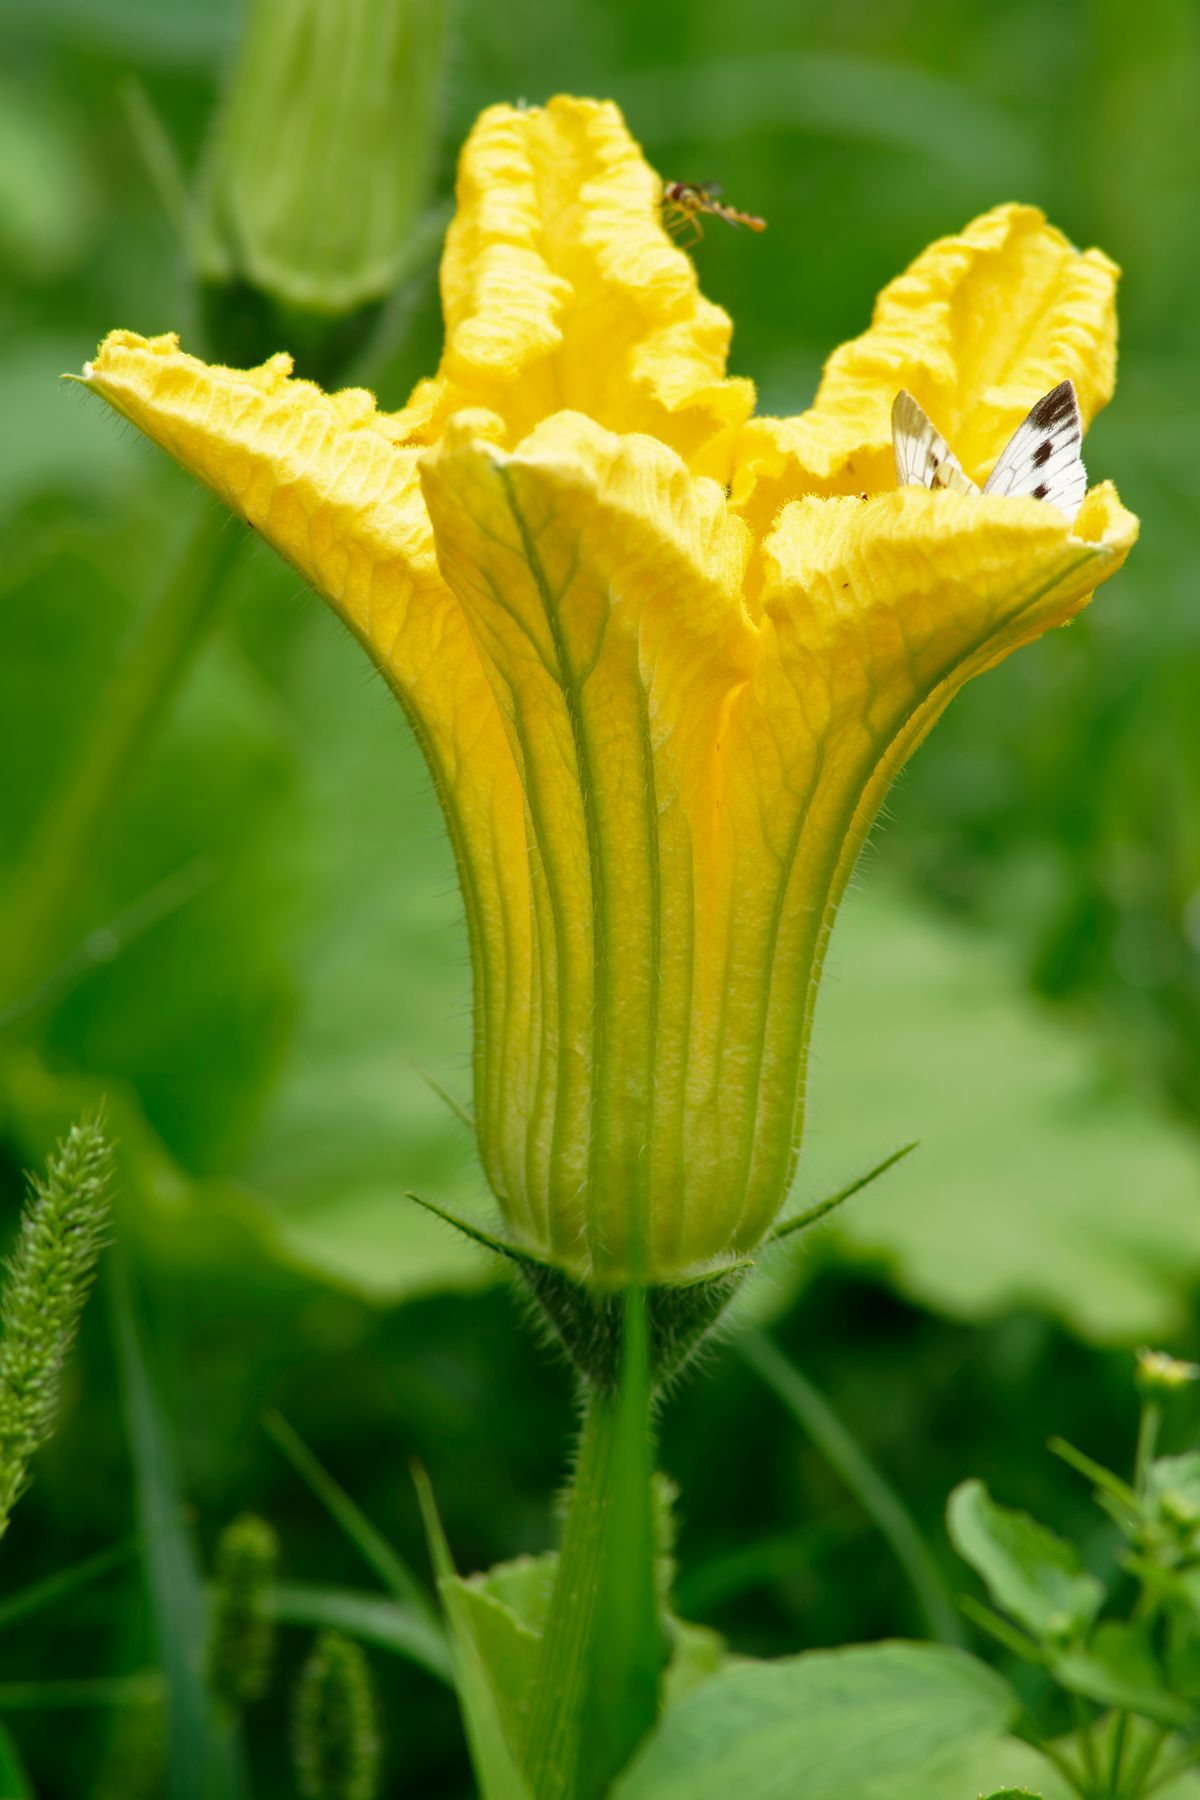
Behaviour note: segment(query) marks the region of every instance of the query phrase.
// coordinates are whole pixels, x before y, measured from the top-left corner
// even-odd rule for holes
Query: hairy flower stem
[[[112,1154],[98,1120],[86,1120],[74,1126],[48,1163],[46,1179],[33,1181],[0,1299],[3,1336],[0,1345],[0,1537],[5,1533],[13,1507],[27,1485],[30,1459],[53,1431],[60,1396],[62,1369],[74,1340],[82,1307],[90,1290],[109,1222]]]
[[[621,1378],[616,1390],[596,1385],[589,1389],[556,1578],[531,1699],[525,1758],[526,1773],[538,1800],[593,1800],[605,1791],[656,1716],[663,1645],[658,1621],[651,1494],[653,1459],[644,1295],[627,1295]]]
[[[94,727],[82,743],[62,786],[47,808],[0,920],[0,1023],[41,987],[63,952],[63,933],[70,928],[82,869],[87,866],[111,820],[124,785],[137,766],[215,617],[226,577],[244,541],[244,533],[208,502],[174,573],[144,618],[111,686]]]

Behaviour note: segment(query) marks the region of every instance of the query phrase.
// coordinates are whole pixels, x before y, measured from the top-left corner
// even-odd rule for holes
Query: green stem
[[[1158,1400],[1146,1399],[1143,1403],[1140,1417],[1135,1462],[1135,1487],[1140,1497],[1145,1495],[1148,1470],[1156,1454],[1162,1418],[1162,1409]]]
[[[794,1364],[761,1332],[749,1329],[737,1341],[741,1355],[792,1414],[853,1493],[884,1536],[905,1574],[932,1635],[942,1642],[960,1647],[965,1639],[956,1610],[939,1571],[907,1507],[820,1394]]]
[[[626,1299],[620,1383],[616,1391],[593,1385],[588,1396],[556,1577],[531,1694],[524,1761],[526,1774],[536,1800],[598,1800],[654,1720],[664,1646],[658,1622],[651,1484],[653,1466],[644,1296],[631,1293]]]
[[[137,765],[214,618],[225,577],[244,541],[242,531],[208,501],[175,573],[141,623],[131,647],[115,675],[95,728],[87,735],[62,786],[47,808],[4,911],[0,940],[0,1015],[42,985],[61,953],[64,930],[69,929],[83,871],[87,868],[113,815],[122,789]]]
[[[1095,1795],[1100,1795],[1102,1791],[1101,1776],[1092,1733],[1092,1722],[1083,1701],[1078,1695],[1072,1694],[1070,1698],[1071,1708],[1075,1723],[1077,1737],[1090,1791]]]
[[[1170,1737],[1169,1730],[1160,1726],[1155,1733],[1148,1737],[1143,1749],[1131,1768],[1125,1790],[1128,1800],[1139,1800],[1144,1793],[1162,1752]]]
[[[1196,1743],[1165,1767],[1153,1782],[1142,1790],[1146,1796],[1153,1795],[1170,1786],[1195,1765],[1200,1758],[1200,1743]]]
[[[1126,1749],[1130,1720],[1129,1712],[1121,1711],[1117,1718],[1114,1730],[1110,1758],[1108,1788],[1108,1794],[1114,1798],[1121,1794],[1121,1780]]]

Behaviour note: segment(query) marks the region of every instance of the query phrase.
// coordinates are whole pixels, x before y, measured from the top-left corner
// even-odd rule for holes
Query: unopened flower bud
[[[1135,1379],[1139,1392],[1146,1397],[1159,1397],[1173,1394],[1200,1378],[1200,1365],[1177,1359],[1164,1352],[1143,1347],[1138,1350]]]
[[[259,1698],[267,1686],[274,1647],[274,1635],[266,1598],[275,1575],[279,1545],[273,1528],[263,1519],[247,1514],[232,1522],[222,1534],[217,1551],[209,1653],[209,1681],[215,1693],[236,1710]]]
[[[445,32],[445,0],[343,0],[335,7],[318,0],[251,0],[239,53],[212,135],[198,199],[192,257],[218,312],[218,328],[234,346],[253,329],[256,296],[287,312],[315,315],[329,323],[382,300],[397,283],[426,200],[434,145],[434,122]],[[219,290],[233,288],[236,300],[221,313]],[[289,342],[297,343],[294,317]]]

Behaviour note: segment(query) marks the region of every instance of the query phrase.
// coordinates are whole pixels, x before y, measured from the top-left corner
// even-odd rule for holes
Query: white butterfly
[[[1081,456],[1082,423],[1074,385],[1066,379],[1036,403],[1005,446],[982,490],[986,494],[1026,495],[1049,502],[1073,522],[1087,492],[1087,475]],[[898,393],[891,412],[898,485],[922,485],[931,489],[945,488],[973,494],[980,492],[920,405],[906,390]]]

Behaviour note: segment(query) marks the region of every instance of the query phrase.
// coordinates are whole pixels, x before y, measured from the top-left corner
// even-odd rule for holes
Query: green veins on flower
[[[725,374],[731,322],[699,293],[693,265],[662,230],[661,187],[613,105],[559,97],[542,109],[489,108],[466,143],[441,273],[447,339],[439,372],[391,414],[360,389],[330,395],[292,376],[284,354],[249,372],[204,365],[167,338],[111,333],[84,379],[238,512],[305,575],[361,641],[402,703],[428,760],[454,844],[469,925],[475,984],[475,1118],[482,1162],[515,1244],[589,1284],[683,1280],[754,1250],[783,1205],[800,1144],[806,1054],[817,978],[836,907],[888,783],[964,682],[1080,610],[1132,547],[1137,526],[1107,483],[1090,492],[1074,524],[1038,500],[894,487],[890,408],[903,387],[936,419],[977,481],[1034,399],[1070,379],[1086,423],[1111,395],[1115,366],[1115,268],[1100,252],[1079,253],[1032,208],[1004,205],[929,248],[879,298],[871,328],[831,356],[814,406],[795,419],[754,418],[752,384]]]

